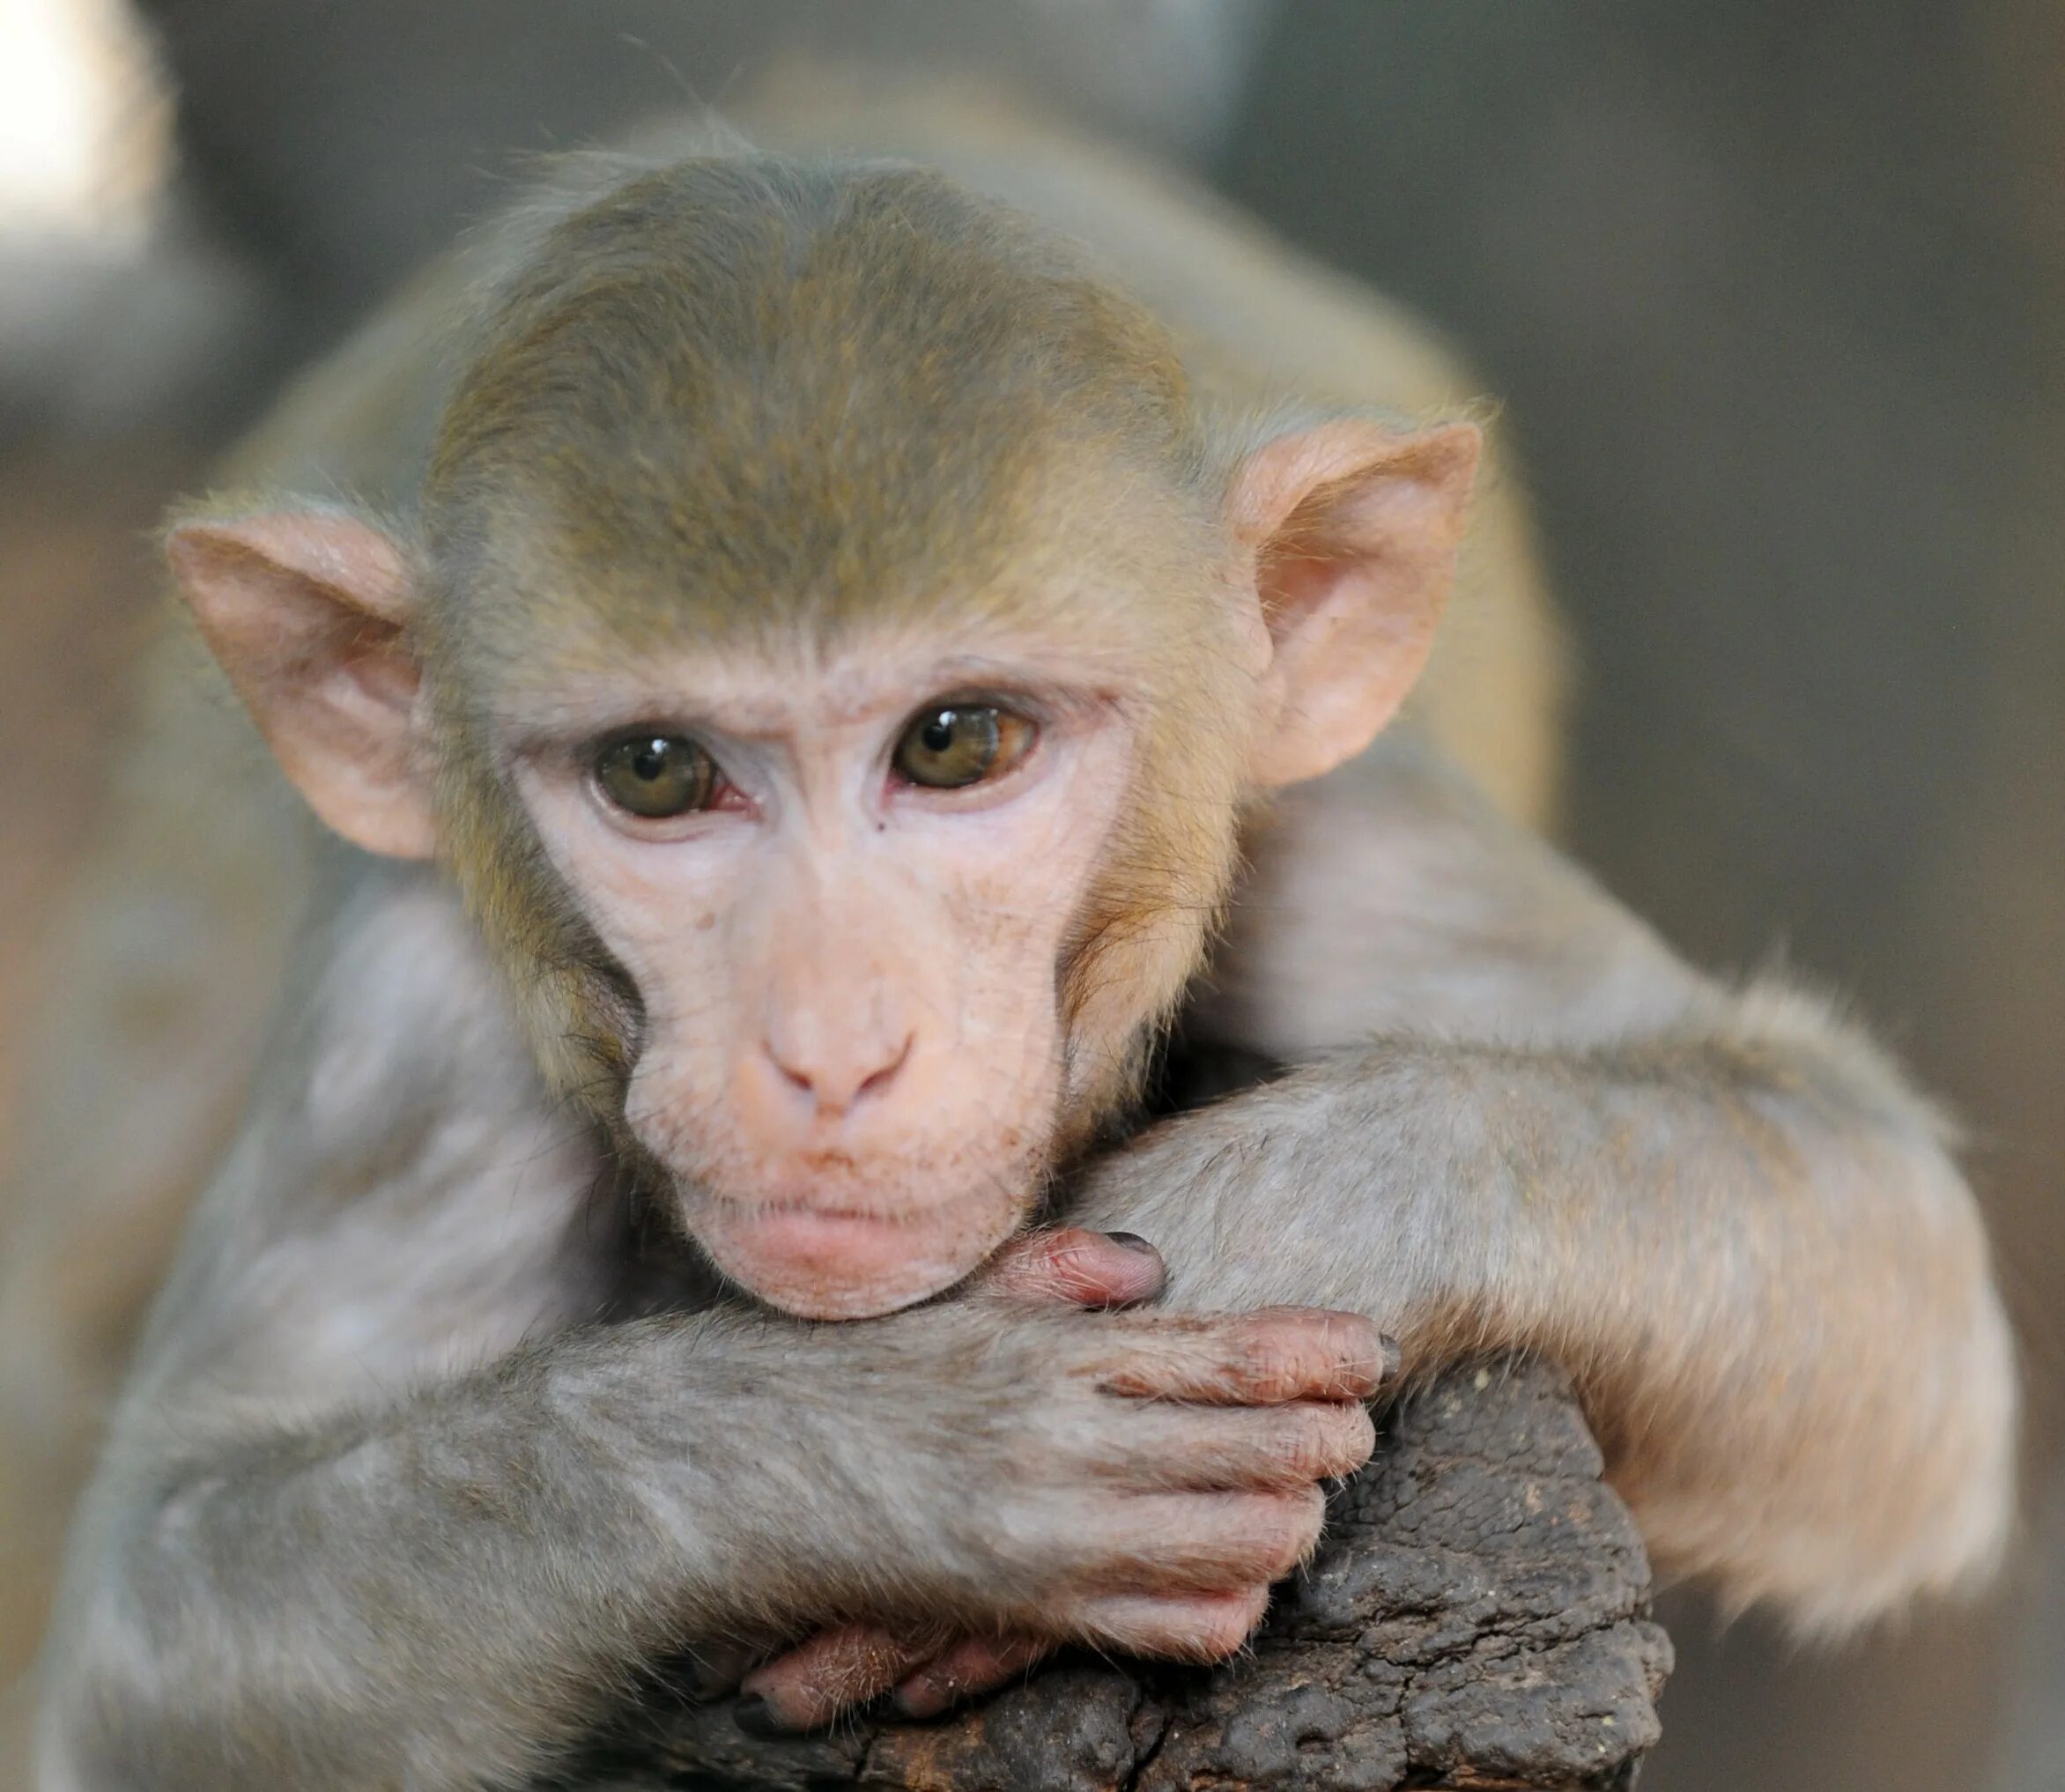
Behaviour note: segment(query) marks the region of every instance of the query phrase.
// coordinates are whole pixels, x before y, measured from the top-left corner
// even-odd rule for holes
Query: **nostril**
[[[864,1098],[880,1092],[894,1079],[909,1057],[914,1042],[914,1034],[907,1036],[891,1058],[864,1076],[818,1065],[798,1065],[768,1042],[763,1045],[763,1054],[789,1087],[809,1099],[822,1113],[843,1114]]]
[[[910,1055],[915,1034],[907,1037],[892,1059],[864,1078],[856,1088],[854,1098],[856,1101],[864,1097],[880,1092],[898,1074]]]
[[[784,1052],[771,1035],[761,1040],[759,1056],[764,1065],[774,1072],[781,1085],[815,1105],[819,1098],[821,1079],[804,1055]]]

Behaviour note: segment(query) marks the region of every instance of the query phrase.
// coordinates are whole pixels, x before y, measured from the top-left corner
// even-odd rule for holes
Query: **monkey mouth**
[[[983,1191],[913,1209],[885,1210],[802,1200],[749,1203],[712,1195],[692,1203],[685,1218],[690,1230],[719,1269],[735,1283],[772,1306],[805,1319],[838,1320],[878,1316],[923,1300],[965,1278],[1008,1239],[1020,1224],[1029,1203]]]

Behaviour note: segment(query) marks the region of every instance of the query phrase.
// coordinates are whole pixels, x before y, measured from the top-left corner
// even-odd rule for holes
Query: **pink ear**
[[[1273,650],[1263,685],[1263,723],[1251,775],[1257,785],[1275,787],[1319,776],[1363,751],[1397,710],[1425,667],[1453,574],[1482,437],[1473,426],[1456,423],[1405,434],[1362,419],[1342,419],[1277,438],[1250,455],[1230,498],[1235,535],[1254,552],[1257,594]]]
[[[405,858],[428,857],[435,848],[432,807],[416,764],[413,717],[420,676],[401,638],[413,595],[403,555],[383,532],[346,514],[312,511],[265,514],[239,520],[181,523],[167,537],[167,556],[201,630],[289,776],[325,824],[370,852]]]

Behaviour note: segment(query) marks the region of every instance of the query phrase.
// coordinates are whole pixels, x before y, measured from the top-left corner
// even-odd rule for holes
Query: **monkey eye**
[[[596,785],[613,805],[636,817],[651,820],[671,818],[711,807],[720,786],[718,768],[708,752],[687,738],[641,730],[605,744],[596,758],[594,773]]]
[[[993,705],[975,703],[931,706],[909,721],[892,755],[894,771],[911,784],[931,789],[960,789],[1004,774],[1023,759],[1035,740],[1036,729],[1031,719]]]

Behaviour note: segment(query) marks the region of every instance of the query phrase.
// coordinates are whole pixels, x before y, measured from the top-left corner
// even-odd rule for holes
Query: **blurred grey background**
[[[1005,73],[1084,119],[1181,158],[1303,245],[1411,302],[1460,343],[1510,410],[1583,673],[1567,833],[1578,854],[1699,960],[1744,967],[1779,952],[1852,996],[1965,1118],[2029,1359],[2033,1534],[1999,1596],[1830,1655],[1673,1596],[1666,1611],[1682,1651],[1651,1792],[2065,1788],[2065,1515],[2056,1492],[2065,1385],[2065,4],[2060,0],[1652,0],[1641,8],[1544,0],[0,0],[0,1022],[60,892],[121,713],[120,672],[151,585],[143,530],[285,373],[509,184],[514,152],[583,143],[626,117],[738,92],[785,46]]]

